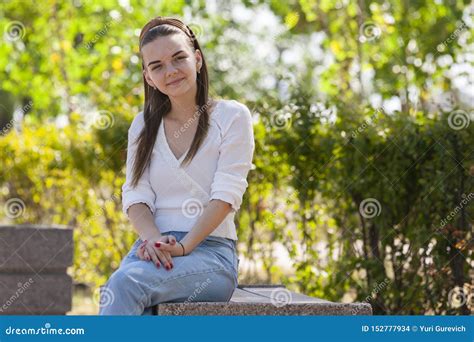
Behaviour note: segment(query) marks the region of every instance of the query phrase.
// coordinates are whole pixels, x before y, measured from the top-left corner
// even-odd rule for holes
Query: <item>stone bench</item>
[[[179,303],[165,303],[157,305],[152,308],[153,315],[372,315],[372,306],[368,303],[336,303],[304,295],[289,291],[282,285],[239,285],[229,302],[201,302]]]
[[[72,279],[66,272],[73,260],[73,229],[63,226],[18,225],[14,226],[0,225],[0,315],[62,315],[71,310],[72,298]]]

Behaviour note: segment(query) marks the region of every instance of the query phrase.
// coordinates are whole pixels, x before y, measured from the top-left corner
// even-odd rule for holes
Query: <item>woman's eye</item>
[[[186,56],[182,56],[178,57],[175,57],[175,60],[181,60],[186,58]],[[152,71],[156,69],[161,69],[162,65],[158,65],[156,66],[151,69]]]

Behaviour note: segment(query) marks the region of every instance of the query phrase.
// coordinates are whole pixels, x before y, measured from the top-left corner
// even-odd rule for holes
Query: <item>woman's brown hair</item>
[[[197,75],[197,86],[196,101],[199,114],[199,119],[196,132],[190,148],[182,163],[187,163],[192,160],[207,135],[209,124],[208,101],[208,72],[204,56],[197,40],[192,30],[180,20],[175,18],[161,17],[156,17],[148,22],[143,28],[140,34],[139,41],[140,53],[143,46],[153,41],[158,37],[184,33],[187,37],[190,45],[193,50],[200,49],[202,57],[202,63],[200,71]],[[165,94],[149,85],[143,74],[144,89],[145,93],[144,108],[144,126],[136,141],[137,145],[137,149],[136,158],[133,165],[133,170],[132,187],[136,187],[151,159],[153,149],[162,119],[171,111],[171,103],[169,97]],[[142,71],[145,67],[145,65],[142,54]]]

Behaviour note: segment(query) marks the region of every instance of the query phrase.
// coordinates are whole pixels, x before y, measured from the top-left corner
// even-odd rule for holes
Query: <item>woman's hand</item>
[[[163,251],[156,247],[156,243],[165,243],[168,245],[176,245],[176,238],[171,235],[165,235],[167,236],[162,236],[148,240],[143,241],[139,247],[136,254],[141,260],[152,261],[159,269],[162,263],[166,269],[170,271],[173,267],[172,257],[173,255],[167,251]]]
[[[171,256],[175,257],[184,256],[183,253],[183,247],[180,242],[176,242],[176,240],[173,236],[174,240],[170,240],[169,242],[163,242],[159,241],[155,243],[155,247],[159,250],[165,253],[169,253]],[[184,250],[186,256],[190,251]]]

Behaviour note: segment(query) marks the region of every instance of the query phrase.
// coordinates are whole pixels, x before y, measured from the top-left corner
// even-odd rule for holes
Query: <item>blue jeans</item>
[[[136,255],[137,248],[143,242],[138,238],[127,255],[122,261],[119,268],[115,271],[101,290],[99,315],[151,315],[151,307],[160,303],[173,302],[228,302],[238,284],[237,278],[239,261],[235,241],[227,238],[208,236],[188,255],[181,257],[172,257],[174,268],[167,271],[163,266],[159,268],[151,261],[140,260]],[[179,242],[187,233],[185,232],[171,231],[161,235],[173,234]]]

